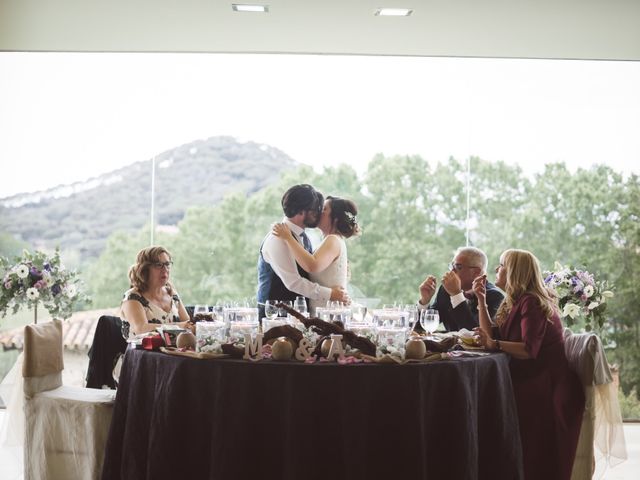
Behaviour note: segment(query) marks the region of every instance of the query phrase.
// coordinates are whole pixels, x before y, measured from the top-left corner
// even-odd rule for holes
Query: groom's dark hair
[[[283,196],[281,202],[284,213],[286,217],[291,218],[302,212],[310,210],[313,211],[321,212],[323,207],[324,201],[324,196],[312,186],[308,184],[299,184],[288,189]]]

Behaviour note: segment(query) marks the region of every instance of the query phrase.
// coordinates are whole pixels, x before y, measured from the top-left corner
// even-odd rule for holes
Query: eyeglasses
[[[454,271],[460,271],[464,268],[480,268],[482,267],[464,265],[460,263],[456,263],[452,262],[449,265],[450,269]]]
[[[172,260],[167,262],[155,262],[150,264],[154,267],[154,268],[159,270],[163,268],[163,266],[166,270],[170,270],[173,264]]]

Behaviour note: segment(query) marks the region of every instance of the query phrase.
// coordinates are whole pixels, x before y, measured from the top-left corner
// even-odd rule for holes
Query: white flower
[[[73,284],[69,284],[65,289],[65,291],[67,295],[69,298],[73,298],[77,293],[77,289],[75,285]]]
[[[587,285],[584,289],[583,291],[584,295],[588,298],[592,296],[594,292],[594,290],[593,286],[589,285]]]
[[[29,269],[27,265],[23,264],[21,264],[16,270],[16,272],[19,278],[23,279],[28,277],[29,273]]]
[[[574,319],[580,314],[580,307],[577,305],[572,303],[568,303],[564,306],[562,315],[564,317],[568,316]]]
[[[37,289],[32,287],[30,288],[28,288],[26,292],[26,295],[29,300],[36,300],[39,296],[40,295]]]
[[[587,306],[588,310],[592,310],[596,308],[600,305],[598,302],[592,302]]]

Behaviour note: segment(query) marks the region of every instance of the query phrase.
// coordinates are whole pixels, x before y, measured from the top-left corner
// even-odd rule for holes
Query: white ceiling
[[[273,0],[246,2],[268,4],[270,12],[266,14],[233,12],[230,1],[212,0],[0,0],[0,51],[219,52],[298,53],[533,58],[640,60],[640,0]],[[377,17],[372,12],[382,6],[413,8],[411,17]]]

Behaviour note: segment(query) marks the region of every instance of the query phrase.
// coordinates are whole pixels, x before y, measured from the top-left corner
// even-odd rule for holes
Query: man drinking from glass
[[[417,308],[422,309],[430,308],[438,310],[440,318],[447,331],[456,331],[464,328],[470,330],[478,326],[477,300],[472,288],[473,280],[477,277],[485,274],[487,266],[487,255],[481,250],[474,247],[460,247],[456,252],[447,272],[443,276],[434,301],[432,302],[437,285],[435,276],[429,275],[419,287],[420,297]],[[496,312],[504,297],[502,293],[491,283],[487,281],[487,302],[490,318],[494,318]],[[421,326],[416,322],[415,331],[423,332]]]

